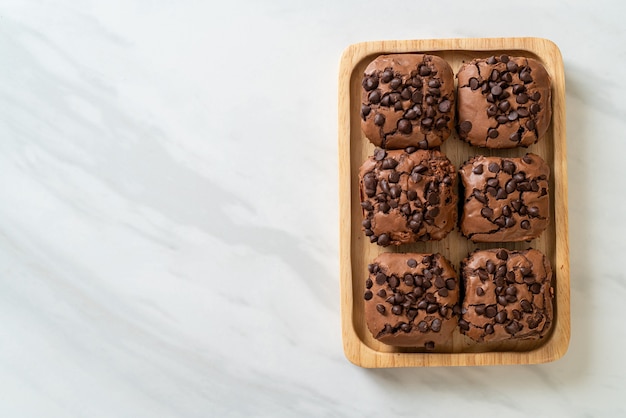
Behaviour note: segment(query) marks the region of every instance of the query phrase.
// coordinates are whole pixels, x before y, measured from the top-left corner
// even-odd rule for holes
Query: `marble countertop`
[[[608,417],[625,416],[626,362],[621,359],[626,336],[621,305],[626,296],[626,276],[618,261],[623,257],[626,106],[623,82],[626,2],[604,1],[582,3],[533,1],[518,4],[490,1],[472,5],[462,1],[394,4],[368,1],[182,2],[118,1],[4,1],[0,7],[0,406],[1,417],[313,417],[457,415]],[[569,352],[558,362],[534,366],[368,370],[349,364],[342,351],[339,311],[337,174],[337,76],[341,52],[351,43],[370,40],[534,35],[551,39],[561,48],[566,70],[571,259],[572,335]]]

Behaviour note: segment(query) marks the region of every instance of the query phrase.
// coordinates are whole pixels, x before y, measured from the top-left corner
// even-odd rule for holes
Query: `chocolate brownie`
[[[459,311],[459,285],[456,272],[447,260],[439,254],[415,254],[383,253],[368,266],[369,276],[366,281],[366,289],[364,293],[365,305],[365,319],[368,327],[373,336],[383,343],[396,346],[423,347],[428,350],[433,350],[438,345],[449,341],[457,324],[457,315]]]
[[[462,311],[462,318],[458,321],[461,332],[478,342],[499,341],[514,339],[538,339],[544,337],[549,331],[553,317],[553,290],[551,286],[552,271],[548,260],[540,251],[533,249],[521,251],[511,251],[503,249],[492,249],[473,252],[463,263],[462,271],[465,294]]]
[[[456,170],[444,154],[436,150],[416,150],[414,146],[403,150],[386,151],[377,147],[374,154],[361,166],[359,176],[361,204],[364,218],[362,225],[371,242],[383,246],[430,240],[441,240],[455,227],[457,216]]]
[[[549,221],[549,198],[548,189],[549,167],[537,154],[527,154],[521,158],[507,158],[478,156],[471,159],[460,168],[460,175],[465,191],[464,209],[461,218],[461,233],[475,242],[508,242],[530,240],[536,238],[547,228]]]
[[[426,149],[441,145],[450,135],[453,127],[455,108],[453,72],[447,62],[436,56],[417,54],[380,55],[366,67],[362,83],[362,104],[361,108],[362,130],[369,140],[377,146],[388,149],[399,149],[411,146]]]
[[[463,65],[457,74],[458,82],[458,124],[457,129],[460,137],[474,146],[493,148],[511,148],[521,146],[526,147],[538,141],[548,129],[552,113],[551,104],[551,80],[543,65],[532,58],[502,56],[485,59],[476,59]]]

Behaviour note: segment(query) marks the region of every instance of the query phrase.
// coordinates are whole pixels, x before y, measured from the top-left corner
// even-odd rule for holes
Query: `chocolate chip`
[[[481,164],[476,166],[475,166],[472,171],[475,174],[479,175],[483,173],[483,165]]]
[[[541,285],[538,283],[532,283],[534,284],[530,285],[529,290],[534,294],[539,294],[541,290]]]
[[[431,326],[431,330],[436,333],[440,331],[441,330],[442,322],[440,319],[436,318],[432,321]]]
[[[447,122],[444,118],[440,118],[436,120],[435,126],[436,128],[441,130],[447,126]]]
[[[530,111],[532,114],[536,114],[539,113],[540,109],[540,106],[537,104],[535,103],[530,106]]]
[[[516,131],[509,136],[509,140],[515,142],[519,142],[520,138],[519,134]]]
[[[368,96],[368,101],[369,99],[370,103],[375,104],[379,103],[381,99],[381,95],[379,91],[375,90],[375,91],[370,92]]]
[[[502,168],[504,172],[511,175],[515,172],[516,168],[515,164],[512,161],[508,160],[503,160],[502,164]]]
[[[403,307],[399,305],[394,305],[391,310],[394,315],[401,315],[403,310]]]
[[[401,79],[396,77],[391,80],[390,85],[391,89],[394,90],[398,89],[401,85],[402,84]]]
[[[388,179],[390,183],[398,183],[400,179],[400,173],[396,171],[392,171],[389,175],[389,177]]]
[[[525,83],[529,83],[533,81],[533,79],[528,69],[524,69],[524,70],[520,72],[519,76],[520,80],[524,82]]]
[[[513,73],[516,73],[518,69],[518,65],[514,62],[512,61],[508,61],[506,64],[507,70]]]
[[[481,297],[484,296],[485,292],[482,288],[478,287],[476,290],[476,292],[477,296]]]
[[[483,193],[478,190],[474,190],[473,195],[476,199],[477,200],[482,203],[485,204],[487,203],[487,198]],[[482,174],[482,171],[481,172]]]
[[[381,168],[385,170],[389,169],[393,169],[398,165],[398,161],[392,158],[387,158],[382,161]]]
[[[487,115],[490,117],[492,117],[496,115],[498,111],[498,109],[496,105],[490,105],[487,110]]]
[[[380,272],[376,275],[375,280],[377,285],[383,285],[387,280],[387,276],[381,272]]]
[[[508,253],[506,250],[502,249],[496,253],[496,257],[501,260],[506,261],[508,258]]]
[[[531,226],[529,221],[527,220],[523,220],[520,224],[520,226],[521,228],[526,230],[530,229]]]
[[[384,125],[385,121],[385,116],[379,113],[375,115],[374,120],[375,125],[380,126]]]
[[[493,162],[491,162],[488,166],[488,170],[493,173],[497,173],[500,171],[500,167],[497,163]],[[496,179],[496,183],[497,185],[497,181]]]
[[[423,333],[428,331],[429,328],[427,322],[425,321],[420,321],[417,326],[419,331]]]
[[[492,260],[488,260],[486,263],[486,268],[488,273],[490,274],[494,274],[496,271],[496,267]]]
[[[400,119],[397,126],[399,131],[405,134],[410,134],[412,131],[412,125],[408,120],[404,119]]]
[[[510,121],[514,121],[518,119],[519,116],[517,111],[513,110],[507,116]]]
[[[486,60],[487,64],[493,65],[497,63],[497,61],[495,57],[496,56],[492,56],[490,57]]]
[[[481,209],[481,215],[486,218],[491,218],[493,215],[493,211],[491,208],[487,207]]]
[[[373,293],[369,290],[367,290],[364,294],[364,299],[367,301],[371,300],[373,296]]]
[[[426,310],[427,313],[430,314],[437,312],[439,310],[439,306],[438,305],[434,303],[431,303],[427,305]]]
[[[378,296],[382,298],[385,298],[386,297],[386,293],[385,289],[380,289],[377,293]],[[380,284],[382,284],[381,282]],[[384,281],[383,282],[384,284]]]
[[[533,308],[531,304],[528,300],[524,299],[522,299],[520,303],[520,305],[523,311],[529,313],[533,312]]]
[[[413,287],[414,285],[414,280],[412,275],[410,274],[406,274],[404,277],[404,283],[408,286]]]
[[[459,126],[460,131],[465,133],[469,133],[471,131],[472,127],[472,123],[469,121],[463,121]]]
[[[381,81],[384,83],[388,83],[392,80],[393,76],[393,72],[389,69],[386,69],[381,75]]]
[[[519,107],[517,110],[518,115],[521,117],[528,117],[529,115],[530,114],[528,109],[524,107]]]
[[[496,316],[497,314],[497,308],[496,310],[495,306],[488,306],[485,310],[485,316],[488,318],[492,318]]]
[[[417,199],[418,197],[417,192],[413,190],[409,190],[408,192],[407,190],[407,198],[409,201],[413,201]]]
[[[379,204],[379,211],[383,212],[384,213],[388,213],[391,208],[391,207],[388,203],[384,202],[383,202]],[[382,243],[381,245],[383,245]]]
[[[480,85],[479,81],[475,78],[471,77],[469,81],[469,85],[472,91],[473,90],[477,90]]]
[[[507,112],[510,107],[510,103],[507,101],[502,101],[498,106],[498,108],[503,112]]]
[[[431,69],[426,65],[421,65],[419,69],[419,74],[422,76],[427,76],[431,74]]]
[[[451,108],[451,102],[448,100],[443,100],[439,105],[438,107],[440,112],[445,113],[449,112]]]
[[[377,244],[383,246],[388,246],[390,243],[390,239],[388,235],[383,233],[383,234],[380,235],[377,240]]]
[[[374,158],[376,161],[380,161],[384,159],[386,155],[386,151],[385,150],[380,148],[376,148],[376,149],[374,152]]]
[[[362,85],[366,91],[370,91],[376,89],[377,86],[378,88],[378,81],[377,77],[373,76],[375,77],[368,77],[363,79]]]
[[[366,288],[369,289],[373,286],[373,281],[369,278],[367,279],[366,280]]]
[[[384,305],[380,304],[377,304],[376,307],[377,311],[381,314],[384,314],[386,310]]]
[[[508,123],[508,118],[504,115],[499,115],[496,119],[496,121],[500,124],[504,124]]]
[[[516,96],[516,102],[519,104],[524,104],[528,102],[529,98],[529,96],[525,93],[521,93]]]
[[[495,317],[495,322],[501,324],[505,322],[507,318],[507,314],[506,311],[501,311],[497,313]]]
[[[527,129],[531,131],[535,129],[535,122],[532,120],[528,120],[525,125]]]
[[[539,215],[539,208],[535,206],[528,208],[528,215],[532,217],[538,217]]]
[[[498,137],[499,134],[497,130],[493,128],[489,128],[488,131],[488,137],[493,139]]]
[[[499,96],[503,92],[502,88],[498,85],[496,85],[492,87],[490,91],[491,91],[491,94],[495,96]]]
[[[532,93],[531,98],[533,101],[537,101],[540,100],[541,96],[540,92],[538,91],[536,91]]]

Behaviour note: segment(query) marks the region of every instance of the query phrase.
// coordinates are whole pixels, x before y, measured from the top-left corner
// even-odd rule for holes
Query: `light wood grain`
[[[562,58],[558,47],[550,41],[537,38],[490,38],[486,39],[451,39],[365,42],[348,47],[341,58],[339,81],[339,187],[340,209],[340,270],[342,333],[345,354],[350,361],[357,365],[370,368],[391,367],[454,366],[543,363],[555,360],[563,356],[567,350],[570,337],[570,294],[565,115],[565,85]],[[362,217],[358,192],[358,169],[367,156],[372,154],[374,147],[362,134],[359,119],[361,79],[364,69],[370,61],[380,54],[407,52],[431,53],[448,61],[455,73],[463,63],[477,57],[505,54],[532,57],[543,63],[552,78],[553,110],[552,122],[547,134],[536,144],[527,149],[489,150],[469,146],[454,134],[440,147],[457,168],[472,155],[523,156],[527,151],[540,155],[551,166],[551,226],[538,238],[529,243],[475,244],[464,238],[455,230],[445,239],[438,242],[418,243],[395,248],[382,248],[369,242],[361,230]],[[552,331],[547,337],[537,342],[506,343],[489,347],[474,342],[457,332],[448,346],[441,348],[446,352],[425,353],[415,349],[390,347],[372,338],[364,322],[362,298],[368,263],[383,251],[414,252],[440,252],[459,268],[460,261],[477,248],[493,248],[499,246],[511,249],[535,248],[545,253],[553,266],[556,309]]]

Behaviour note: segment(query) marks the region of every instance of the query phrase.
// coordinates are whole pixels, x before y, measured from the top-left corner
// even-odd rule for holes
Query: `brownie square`
[[[383,253],[368,266],[369,276],[366,281],[366,289],[364,293],[365,305],[365,319],[368,327],[373,336],[383,343],[396,346],[417,347],[433,350],[439,345],[449,342],[457,325],[457,315],[460,310],[459,301],[459,285],[457,275],[449,261],[439,254],[417,254]]]
[[[549,204],[548,181],[550,171],[549,167],[537,154],[527,154],[521,158],[507,158],[478,156],[471,159],[461,167],[459,172],[464,188],[464,206],[461,218],[461,233],[474,242],[509,242],[529,240],[536,238],[546,229],[549,223]]]
[[[361,205],[364,219],[361,225],[370,242],[383,246],[431,240],[441,240],[455,227],[457,216],[456,170],[444,154],[435,150],[418,150],[411,147],[406,150],[396,150],[388,151],[378,148],[373,155],[366,160],[360,169],[359,178]]]
[[[533,249],[521,251],[511,251],[503,249],[492,249],[473,252],[462,264],[462,275],[465,294],[462,310],[462,318],[458,321],[461,332],[478,342],[501,341],[515,339],[541,339],[548,333],[553,319],[553,290],[551,286],[552,271],[548,260],[540,251]]]
[[[485,59],[476,59],[463,65],[457,74],[458,82],[458,133],[460,138],[475,146],[491,148],[511,148],[521,146],[526,147],[538,141],[548,129],[552,113],[551,104],[551,80],[546,70],[541,63],[531,58],[502,56]]]
[[[453,72],[446,61],[437,56],[418,54],[394,54],[379,56],[367,66],[362,82],[362,104],[361,109],[362,129],[367,138],[377,146],[388,149],[399,149],[411,146],[426,149],[441,145],[451,134],[454,122],[455,105]]]

